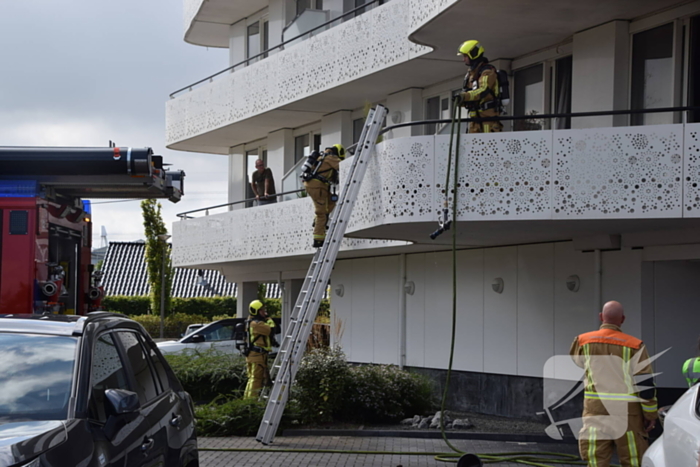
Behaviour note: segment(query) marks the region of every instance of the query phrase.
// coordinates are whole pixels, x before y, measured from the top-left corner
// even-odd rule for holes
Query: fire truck
[[[100,308],[104,292],[100,284],[101,273],[91,266],[92,223],[90,199],[111,198],[129,199],[164,198],[177,203],[184,194],[184,171],[165,169],[162,156],[154,155],[151,148],[110,147],[98,148],[0,147],[0,314],[33,313],[85,314]]]

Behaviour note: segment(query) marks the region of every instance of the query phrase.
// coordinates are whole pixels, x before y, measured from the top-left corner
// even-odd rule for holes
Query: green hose
[[[461,120],[462,122],[460,99],[455,99],[452,113],[451,132],[448,154],[448,161],[445,188],[445,199],[444,206],[447,210],[449,203],[449,187],[450,173],[452,169],[452,156],[454,147],[454,159],[452,213],[452,320],[451,345],[449,362],[445,384],[441,402],[441,410],[440,427],[443,440],[453,452],[411,452],[311,449],[270,449],[248,448],[198,448],[201,451],[242,452],[259,452],[343,454],[374,455],[433,456],[436,460],[444,462],[455,463],[466,453],[455,447],[447,437],[444,425],[444,417],[447,395],[450,383],[454,354],[456,331],[457,303],[457,262],[456,258],[457,222],[457,197]],[[476,454],[485,464],[493,464],[506,462],[537,467],[554,467],[561,464],[572,465],[589,465],[576,455],[561,453],[541,451],[525,451],[521,452],[490,453]],[[612,464],[611,467],[621,467]]]

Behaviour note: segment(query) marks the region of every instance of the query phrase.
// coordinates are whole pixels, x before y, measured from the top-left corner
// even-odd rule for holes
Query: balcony
[[[505,133],[462,136],[458,174],[457,243],[461,248],[546,242],[601,235],[620,235],[624,246],[639,246],[640,239],[700,226],[700,124],[667,125]],[[391,139],[379,144],[367,170],[346,236],[340,257],[348,257],[443,249],[451,244],[451,230],[434,241],[428,235],[435,229],[443,207],[449,136],[438,135]],[[174,266],[190,267],[218,265],[240,275],[253,270],[262,272],[292,268],[304,269],[313,250],[309,247],[313,214],[310,200],[305,198],[266,206],[175,222],[174,227]],[[341,167],[341,182],[349,164],[346,160]]]
[[[448,61],[421,62],[416,59],[431,51],[429,47],[413,43],[408,38],[413,30],[448,2],[425,2],[417,0],[392,0],[365,13],[306,39],[247,67],[223,74],[191,90],[176,95],[166,103],[166,132],[167,146],[173,149],[223,154],[227,154],[231,146],[267,136],[270,131],[292,126],[297,127],[320,120],[323,115],[342,109],[362,108],[366,103],[383,100],[390,93],[412,87],[422,87],[433,83],[436,76],[457,76],[465,70],[463,64],[454,56]]]

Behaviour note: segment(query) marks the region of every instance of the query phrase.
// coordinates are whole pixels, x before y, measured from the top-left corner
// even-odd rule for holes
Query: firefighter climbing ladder
[[[316,316],[320,302],[326,288],[360,188],[361,183],[387,111],[385,107],[380,105],[370,110],[361,134],[348,176],[335,209],[331,217],[326,239],[323,246],[316,251],[293,310],[278,353],[271,370],[273,382],[264,416],[260,425],[256,440],[266,445],[273,441],[287,401],[290,387],[294,379]]]

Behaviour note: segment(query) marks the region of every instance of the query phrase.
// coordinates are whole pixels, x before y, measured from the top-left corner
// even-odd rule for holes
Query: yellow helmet
[[[473,60],[477,59],[483,56],[484,52],[484,49],[477,40],[469,40],[462,43],[460,47],[457,55],[465,55]]]
[[[250,303],[249,308],[249,312],[251,316],[257,316],[259,311],[264,305],[260,300],[254,300]]]
[[[344,160],[346,156],[344,147],[340,144],[336,144],[332,147],[336,148],[338,157],[342,160]]]

